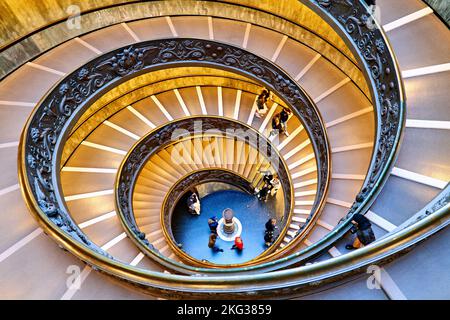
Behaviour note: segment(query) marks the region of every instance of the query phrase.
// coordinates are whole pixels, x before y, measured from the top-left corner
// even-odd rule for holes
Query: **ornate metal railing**
[[[381,27],[371,14],[364,1],[356,0],[299,0],[317,13],[325,20],[329,22],[342,37],[353,51],[363,69],[367,81],[370,85],[376,123],[376,130],[373,153],[369,169],[362,187],[345,218],[341,220],[340,224],[322,239],[303,250],[286,257],[279,261],[278,267],[291,265],[298,261],[304,261],[318,255],[347,233],[351,227],[350,219],[356,213],[366,214],[387,180],[398,153],[406,117],[405,95],[398,65],[391,47]]]
[[[374,104],[376,124],[376,132],[372,157],[366,178],[348,213],[338,226],[320,241],[315,243],[304,250],[288,257],[289,264],[296,260],[302,260],[312,258],[330,246],[351,229],[350,219],[356,213],[366,213],[380,192],[388,177],[398,153],[406,117],[405,95],[398,65],[391,47],[381,27],[371,14],[364,1],[356,0],[299,0],[317,13],[325,20],[329,22],[342,37],[352,50],[361,65],[372,94]]]
[[[221,68],[242,74],[273,90],[293,111],[302,123],[314,149],[318,171],[317,195],[312,211],[312,216],[316,217],[324,204],[330,176],[329,148],[324,124],[314,104],[305,92],[283,71],[267,60],[236,47],[211,41],[179,38],[143,42],[131,47],[116,50],[95,59],[64,78],[44,97],[32,114],[24,130],[21,143],[21,181],[23,189],[33,211],[40,220],[48,220],[48,224],[61,238],[70,237],[72,241],[79,242],[85,246],[98,252],[107,255],[90,241],[74,223],[67,208],[61,192],[59,172],[61,152],[66,138],[81,115],[96,98],[111,88],[133,77],[143,73],[164,68],[188,65],[205,66]]]
[[[254,96],[258,95],[261,91],[261,86],[246,79],[231,78],[224,75],[222,70],[215,69],[217,75],[210,76],[198,75],[194,75],[191,68],[175,68],[180,72],[187,71],[182,77],[170,77],[169,79],[156,82],[150,81],[141,86],[134,87],[130,90],[122,90],[116,95],[112,94],[118,87],[110,91],[104,96],[98,100],[84,113],[82,118],[78,122],[68,138],[64,148],[61,160],[61,165],[65,166],[67,162],[81,143],[88,135],[105,121],[121,111],[131,104],[137,103],[151,96],[169,92],[174,89],[196,88],[196,86],[204,87],[213,86],[224,89],[241,90],[242,94],[247,93]],[[273,95],[272,100],[277,103],[280,107],[288,107],[277,96]],[[175,69],[164,69],[164,74],[170,74]],[[102,100],[108,95],[108,99]]]
[[[215,116],[194,116],[172,121],[153,130],[143,137],[133,146],[125,157],[118,171],[116,183],[116,210],[126,231],[140,249],[151,257],[160,260],[162,256],[145,238],[145,234],[138,228],[133,210],[133,193],[140,173],[151,157],[159,151],[169,146],[174,145],[182,141],[199,138],[220,137],[227,139],[234,139],[246,143],[258,152],[258,162],[262,158],[264,162],[270,164],[270,170],[277,174],[282,185],[284,201],[283,225],[279,236],[272,246],[263,253],[261,257],[273,251],[278,247],[286,233],[292,215],[294,203],[294,193],[291,178],[286,164],[271,142],[253,128],[238,121]],[[167,197],[161,207],[161,222],[165,236],[174,251],[180,253],[173,241],[173,237],[166,227],[170,224],[170,212],[166,205]],[[170,203],[173,207],[177,194],[171,190],[167,196],[171,197]],[[249,262],[238,265],[244,265],[253,264],[262,261],[260,257]],[[192,259],[184,259],[201,268],[202,264]],[[164,258],[164,266],[176,262],[168,258]],[[182,178],[184,185],[190,181]],[[202,271],[208,271],[201,269],[196,269],[197,272]],[[181,134],[174,136],[177,131]],[[208,266],[205,262],[202,266]],[[211,264],[209,266],[218,267]]]
[[[188,254],[178,246],[172,231],[172,217],[177,204],[185,193],[190,189],[206,183],[214,183],[221,182],[235,187],[249,194],[253,194],[255,190],[255,185],[244,177],[231,170],[220,168],[209,168],[194,171],[182,178],[174,184],[167,194],[162,204],[161,219],[164,233],[172,249],[181,259],[189,264],[201,267],[216,267],[218,266],[208,261],[202,261],[194,258]],[[281,226],[285,234],[287,223],[290,219],[289,215],[293,207],[285,204],[284,206],[285,210],[282,215],[283,219]],[[283,188],[280,192],[285,192]],[[286,212],[288,207],[292,207]]]
[[[228,278],[223,276],[205,277],[191,277],[162,274],[157,275],[139,270],[133,270],[132,275],[127,281],[134,286],[137,286],[151,294],[159,294],[171,299],[241,299],[295,297],[301,294],[310,293],[323,289],[323,287],[366,272],[370,266],[380,266],[389,263],[403,255],[428,238],[447,227],[450,223],[450,186],[448,185],[437,197],[433,202],[439,205],[428,206],[420,211],[420,217],[414,223],[367,246],[335,258],[305,266],[277,272],[251,275],[243,275]],[[152,285],[147,285],[151,281]]]
[[[413,224],[368,246],[337,258],[303,267],[257,275],[243,275],[239,277],[195,277],[177,276],[142,270],[112,260],[103,252],[96,250],[73,223],[58,192],[58,152],[65,130],[83,109],[89,95],[96,96],[105,88],[131,75],[145,70],[150,56],[156,64],[164,62],[177,64],[176,59],[182,57],[198,62],[209,63],[204,54],[224,58],[224,52],[214,43],[202,41],[210,46],[200,50],[172,47],[168,41],[168,47],[152,48],[148,51],[139,45],[131,51],[113,52],[115,59],[96,59],[89,69],[78,70],[48,95],[34,112],[24,132],[20,147],[20,179],[27,203],[46,231],[61,244],[83,260],[100,270],[141,287],[151,293],[166,295],[173,298],[240,297],[288,296],[362,271],[370,264],[386,263],[449,224],[449,211],[448,196],[443,205],[423,216]],[[373,202],[387,178],[396,156],[401,138],[405,115],[404,93],[399,71],[392,50],[381,29],[376,23],[366,23],[370,17],[366,5],[356,0],[323,0],[313,1],[301,0],[317,12],[340,32],[358,59],[371,86],[377,122],[377,129],[374,152],[368,176],[349,213],[348,219],[321,241],[301,252],[264,265],[260,270],[266,271],[290,265],[315,255],[346,233],[349,228],[349,218],[356,212],[365,213]],[[250,62],[245,53],[241,51],[224,60],[226,67],[235,68],[240,65],[263,81],[276,80],[272,88],[281,93],[301,93],[288,80],[271,72],[269,79],[262,77],[259,63]],[[299,115],[314,115],[314,109],[306,108]],[[302,100],[297,98],[288,100],[292,106]],[[165,51],[162,55],[153,56],[158,49]],[[314,147],[320,149],[320,144]]]

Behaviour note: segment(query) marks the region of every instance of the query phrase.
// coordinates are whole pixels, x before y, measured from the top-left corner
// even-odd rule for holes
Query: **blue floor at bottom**
[[[182,249],[191,256],[199,260],[204,259],[216,264],[233,264],[246,262],[256,257],[265,250],[264,239],[265,224],[269,218],[275,216],[271,209],[272,206],[270,202],[264,203],[257,200],[255,196],[238,191],[221,191],[208,195],[201,199],[201,216],[192,215],[187,212],[185,203],[182,201],[177,205],[172,217],[172,228],[173,234],[177,242],[182,244]],[[215,215],[219,220],[222,216],[222,211],[227,208],[231,208],[234,212],[236,217],[241,221],[243,229],[241,236],[244,243],[244,250],[240,252],[236,250],[229,250],[234,242],[227,242],[217,237],[216,245],[224,250],[224,252],[213,252],[208,246],[208,242],[210,233],[207,221],[210,217]]]

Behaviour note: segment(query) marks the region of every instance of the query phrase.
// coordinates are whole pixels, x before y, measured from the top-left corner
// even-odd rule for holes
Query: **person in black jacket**
[[[274,233],[275,232],[266,230],[264,236],[265,246],[270,247],[273,242]]]
[[[266,184],[270,184],[272,180],[274,177],[272,173],[268,170],[269,171],[261,171],[262,174],[264,174],[263,179],[264,183]]]
[[[214,216],[208,219],[208,225],[210,229],[210,232],[213,233],[217,234],[218,221],[216,216]]]
[[[278,115],[277,113],[272,119],[272,124],[271,122],[272,130],[270,131],[269,138],[275,136],[282,130],[282,126],[279,113]]]
[[[272,218],[268,220],[265,225],[265,229],[264,238],[265,244],[268,248],[273,243],[275,230],[278,227],[276,226],[277,220],[274,218]]]
[[[351,250],[355,249],[360,248],[371,243],[375,240],[375,236],[373,230],[372,230],[370,221],[366,217],[358,213],[353,216],[352,221],[353,226],[350,233],[356,233],[356,237],[353,244],[346,245],[346,249]]]
[[[217,235],[216,233],[211,233],[209,238],[208,247],[211,248],[213,252],[223,252],[224,250],[220,248],[216,245]]]
[[[188,209],[189,213],[196,215],[200,215],[200,201],[198,195],[194,192],[188,197],[187,202]]]
[[[268,220],[265,225],[266,231],[273,232],[274,232],[277,227],[276,224],[277,222],[275,218],[272,218]]]

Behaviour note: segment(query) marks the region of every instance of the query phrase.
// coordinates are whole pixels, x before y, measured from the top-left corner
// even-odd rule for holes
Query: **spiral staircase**
[[[81,28],[69,29],[65,9],[57,19],[36,9],[41,25],[24,26],[17,21],[17,34],[1,45],[2,79],[0,83],[0,149],[3,174],[0,180],[0,202],[3,209],[0,227],[0,278],[2,299],[200,299],[228,298],[369,299],[449,299],[449,206],[450,154],[448,94],[450,55],[450,31],[427,4],[418,0],[378,1],[381,21],[368,24],[369,8],[361,1],[201,1],[170,1],[116,2],[81,7]],[[262,185],[261,169],[276,172],[282,179],[285,211],[279,238],[258,258],[228,267],[192,261],[174,242],[167,230],[165,207],[173,187],[191,173],[219,169],[239,175],[254,188]],[[224,131],[225,124],[247,130],[268,144],[281,164],[276,168],[270,159],[259,157],[259,149],[244,140],[204,134],[174,143],[163,137],[196,119]],[[344,248],[352,239],[350,217],[359,211],[371,220],[377,241],[353,252]],[[288,123],[289,135],[270,136],[271,118],[285,106],[294,112]],[[257,117],[256,97],[265,86],[274,93],[266,115]],[[374,265],[379,267],[378,290],[367,288]],[[171,157],[176,149],[185,151],[177,159]],[[14,11],[14,3],[6,1],[4,5]],[[214,152],[204,152],[207,145],[213,145]]]

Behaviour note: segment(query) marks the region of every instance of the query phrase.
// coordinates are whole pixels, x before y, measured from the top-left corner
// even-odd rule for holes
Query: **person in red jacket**
[[[236,249],[240,251],[242,251],[244,247],[243,245],[243,241],[242,241],[241,237],[236,237],[235,240],[235,242],[231,249],[233,250]]]

